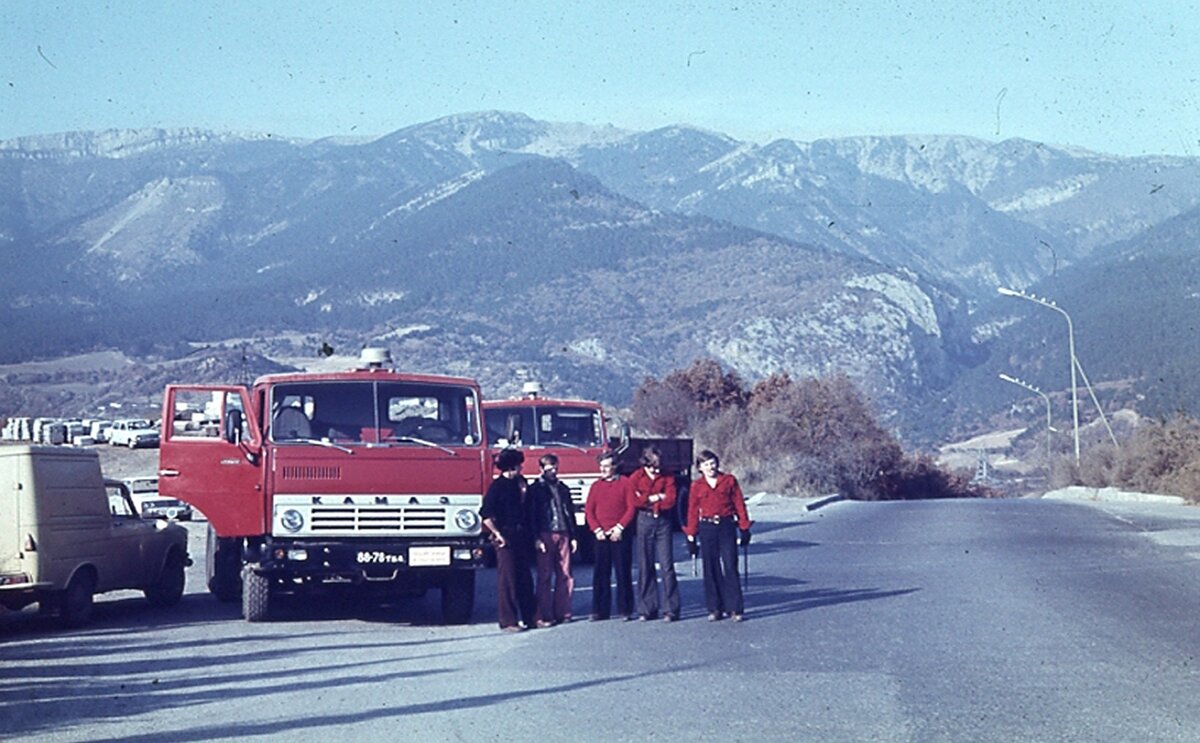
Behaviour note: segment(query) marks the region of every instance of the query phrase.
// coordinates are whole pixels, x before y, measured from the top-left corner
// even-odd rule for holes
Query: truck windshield
[[[512,445],[529,446],[549,446],[562,445],[580,447],[598,447],[603,443],[600,411],[591,408],[545,405],[530,405],[494,408],[487,410],[485,416],[490,441],[494,444],[503,439]]]
[[[306,442],[319,441],[340,444],[412,444],[431,443],[446,447],[476,445],[480,439],[476,396],[472,387],[388,381],[322,381],[278,384],[271,391],[271,414],[270,437],[275,442]]]

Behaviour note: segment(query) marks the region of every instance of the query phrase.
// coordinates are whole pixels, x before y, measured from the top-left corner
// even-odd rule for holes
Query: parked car
[[[114,446],[126,446],[130,448],[147,447],[159,447],[160,437],[158,430],[151,421],[144,419],[122,419],[114,422],[108,433],[109,443]]]
[[[91,423],[89,434],[98,443],[105,443],[108,439],[108,434],[113,422],[105,420],[99,420]]]
[[[59,615],[67,626],[78,626],[90,620],[95,593],[125,589],[141,590],[152,605],[167,606],[177,603],[184,592],[186,567],[192,563],[187,553],[187,530],[164,521],[148,522],[138,518],[126,486],[118,481],[103,481],[96,450],[41,446],[0,446],[0,482],[8,484],[0,490],[0,606],[16,611],[36,601],[43,612]]]
[[[154,476],[144,476],[125,479],[123,482],[128,489],[136,510],[142,518],[147,519],[165,518],[171,520],[192,520],[192,507],[184,502],[174,498],[161,496],[158,491],[158,478]]]

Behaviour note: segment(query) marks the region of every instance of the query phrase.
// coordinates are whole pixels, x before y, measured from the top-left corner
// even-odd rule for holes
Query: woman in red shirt
[[[718,455],[709,450],[703,450],[696,459],[701,476],[690,485],[687,524],[684,529],[687,536],[689,552],[695,555],[698,550],[703,560],[703,580],[709,621],[717,621],[729,613],[735,622],[744,619],[744,599],[740,586],[737,563],[737,546],[749,544],[751,525],[740,486],[735,476],[720,471]]]

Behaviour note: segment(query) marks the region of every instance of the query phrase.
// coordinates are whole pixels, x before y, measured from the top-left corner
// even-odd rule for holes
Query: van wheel
[[[206,552],[206,580],[209,591],[220,601],[226,603],[232,603],[241,599],[242,589],[241,579],[242,561],[240,540],[236,538],[218,538],[213,527],[209,524],[207,533]]]
[[[185,589],[185,561],[178,551],[172,550],[167,557],[161,572],[156,582],[144,591],[147,599],[154,606],[165,607],[174,605],[180,601]]]
[[[63,624],[68,627],[79,627],[90,621],[93,611],[93,601],[96,582],[94,575],[90,571],[85,569],[77,572],[72,578],[61,597],[60,618]]]
[[[446,578],[441,587],[441,600],[442,618],[444,623],[454,625],[465,624],[469,622],[472,614],[475,594],[475,574],[473,570],[461,570],[450,573]]]
[[[254,571],[253,567],[248,565],[243,569],[242,580],[242,597],[243,617],[250,622],[258,622],[265,621],[269,618],[270,606],[270,586],[268,578]]]

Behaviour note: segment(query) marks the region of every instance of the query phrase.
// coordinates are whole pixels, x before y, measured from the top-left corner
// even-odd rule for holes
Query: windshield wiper
[[[355,453],[352,449],[323,439],[303,438],[291,438],[276,442],[285,444],[294,442],[321,446],[329,448],[333,448],[349,454]]]
[[[581,452],[585,452],[586,448],[578,445],[565,442],[553,441],[548,441],[546,442],[540,442],[536,445],[547,447],[556,446],[560,446],[574,449]]]
[[[408,442],[417,443],[428,447],[437,448],[449,454],[457,456],[457,452],[454,450],[431,441],[413,436],[406,435],[404,436],[397,436],[389,437],[387,442]]]

